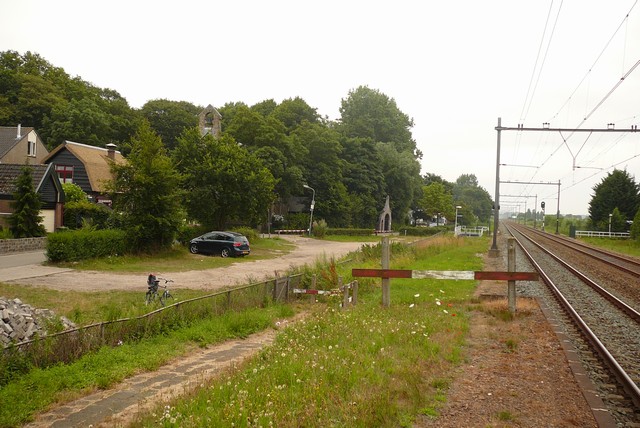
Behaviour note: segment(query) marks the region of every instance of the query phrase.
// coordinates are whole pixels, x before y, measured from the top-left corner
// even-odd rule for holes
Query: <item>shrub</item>
[[[399,229],[400,235],[419,236],[430,236],[435,235],[442,232],[446,232],[447,228],[444,226],[440,226],[438,227],[403,227]]]
[[[110,256],[126,253],[129,248],[127,242],[127,234],[121,230],[108,229],[95,231],[85,230],[69,231],[53,233],[48,236],[46,254],[49,260],[53,262],[70,261],[75,261],[97,257]]]
[[[234,228],[233,231],[241,234],[245,236],[251,242],[257,240],[259,237],[257,231],[249,227],[237,227],[239,228]]]
[[[103,229],[108,228],[112,210],[103,204],[97,204],[84,200],[83,201],[73,202],[69,202],[65,204],[64,217],[64,226],[70,229],[80,229],[85,224],[90,224],[99,229]]]
[[[329,228],[326,234],[329,235],[355,236],[371,236],[376,231],[372,228],[367,229],[353,228]]]
[[[320,220],[313,222],[313,226],[312,231],[313,235],[319,238],[324,238],[327,233],[328,227],[327,223],[324,219],[320,219]]]

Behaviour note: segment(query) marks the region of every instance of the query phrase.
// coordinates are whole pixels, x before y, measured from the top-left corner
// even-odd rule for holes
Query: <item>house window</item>
[[[36,157],[36,142],[34,141],[29,140],[28,143],[28,156]]]
[[[73,166],[57,165],[56,164],[55,170],[58,174],[59,179],[61,183],[73,183]]]

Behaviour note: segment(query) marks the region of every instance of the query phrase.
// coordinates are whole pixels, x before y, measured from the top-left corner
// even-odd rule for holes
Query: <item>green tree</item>
[[[342,157],[344,161],[344,181],[351,203],[352,226],[363,228],[376,228],[380,213],[386,198],[385,181],[382,164],[376,145],[370,138],[350,138],[343,141],[343,148]]]
[[[455,208],[452,195],[448,192],[442,183],[435,182],[422,187],[422,195],[418,202],[418,206],[430,217],[436,216],[439,213],[448,219],[451,220],[455,219]]]
[[[87,195],[81,188],[81,187],[74,183],[63,183],[62,186],[65,196],[65,203],[87,201],[88,199]]]
[[[180,176],[174,167],[159,136],[153,132],[148,122],[144,121],[133,138],[131,146],[132,149],[126,164],[113,164],[114,181],[110,185],[115,211],[122,213],[122,222],[128,234],[133,249],[137,251],[153,251],[170,246],[173,242],[184,217],[181,207],[180,186]]]
[[[186,128],[198,127],[198,115],[203,109],[185,101],[172,101],[164,99],[157,99],[149,101],[143,105],[140,111],[142,117],[149,121],[151,127],[161,138],[166,147],[171,151],[177,144],[177,139]]]
[[[196,130],[187,130],[178,140],[178,146],[173,155],[179,169],[184,175],[185,201],[190,218],[198,221],[209,228],[220,229],[225,228],[232,221],[255,226],[265,219],[267,211],[274,198],[273,192],[275,180],[259,159],[228,136],[217,139],[208,134],[202,138]]]
[[[293,131],[305,121],[312,123],[318,122],[319,116],[316,109],[311,107],[300,97],[295,97],[297,98],[283,100],[273,111],[271,115],[284,125],[288,133]]]
[[[23,166],[21,172],[15,182],[16,189],[13,195],[14,200],[11,204],[13,211],[8,220],[12,234],[16,238],[23,238],[44,236],[46,232],[42,224],[43,218],[40,214],[42,204],[39,196],[35,189],[33,182],[32,169],[30,166]]]
[[[325,220],[332,227],[346,227],[351,225],[350,210],[350,202],[346,188],[343,182],[343,162],[341,156],[342,147],[339,141],[339,136],[335,131],[320,124],[305,121],[292,133],[295,143],[305,147],[308,153],[303,162],[303,170],[306,184],[316,190],[316,201],[314,217]]]
[[[385,199],[387,193],[390,197],[390,203],[394,224],[406,224],[409,219],[408,215],[411,208],[415,206],[415,202],[420,196],[421,185],[420,168],[420,164],[411,152],[406,151],[400,152],[393,145],[377,142],[376,147],[380,161],[380,166],[383,172],[385,179]]]
[[[630,236],[631,238],[636,240],[640,240],[640,208],[636,213],[633,219],[633,222],[630,231]]]
[[[452,193],[455,203],[462,206],[471,211],[464,214],[465,221],[464,224],[471,224],[475,223],[473,218],[477,218],[482,222],[486,222],[490,219],[493,203],[492,198],[486,190],[479,185],[475,174],[462,174],[455,182]],[[470,218],[469,214],[474,216]]]
[[[613,211],[611,217],[611,232],[627,232],[627,225],[625,217],[621,213],[617,207]]]
[[[609,214],[617,207],[625,220],[631,220],[633,215],[640,209],[640,188],[633,178],[625,171],[615,169],[613,172],[608,174],[601,182],[594,186],[594,193],[590,202],[589,211],[591,222],[602,230],[607,230]]]
[[[341,115],[340,128],[346,137],[358,137],[369,138],[376,142],[382,142],[392,144],[398,152],[409,152],[418,157],[422,157],[416,149],[416,144],[412,137],[411,130],[414,124],[412,120],[397,107],[395,100],[378,91],[365,86],[361,86],[356,89],[350,91],[347,98],[342,100],[340,110]]]

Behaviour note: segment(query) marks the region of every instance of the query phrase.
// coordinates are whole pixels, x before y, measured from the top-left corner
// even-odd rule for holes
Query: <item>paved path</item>
[[[226,368],[235,366],[245,359],[254,355],[265,346],[271,344],[276,334],[276,330],[270,330],[252,335],[246,339],[229,341],[211,348],[194,352],[187,358],[178,360],[155,371],[145,373],[129,378],[112,389],[97,392],[61,406],[47,413],[39,415],[35,421],[25,426],[30,428],[53,427],[67,428],[72,427],[106,427],[125,426],[134,420],[140,411],[149,410],[163,401],[182,394],[195,388],[223,372]]]

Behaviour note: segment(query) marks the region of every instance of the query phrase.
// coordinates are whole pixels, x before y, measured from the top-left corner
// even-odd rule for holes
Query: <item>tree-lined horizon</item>
[[[353,89],[340,102],[340,118],[334,122],[322,117],[300,97],[293,97],[278,103],[271,98],[252,105],[235,101],[216,107],[222,116],[222,134],[217,140],[197,134],[197,115],[205,108],[185,101],[158,99],[150,100],[139,109],[134,109],[116,90],[99,88],[52,65],[35,53],[0,52],[0,124],[34,126],[50,150],[66,140],[102,147],[113,142],[126,157],[132,156],[141,128],[143,137],[152,140],[159,138],[172,168],[178,173],[183,207],[191,219],[213,226],[243,223],[255,226],[267,220],[268,207],[275,201],[287,201],[291,196],[304,197],[308,206],[312,194],[303,185],[313,187],[316,200],[314,218],[323,219],[332,227],[375,227],[385,199],[389,194],[394,225],[408,224],[410,211],[433,211],[432,201],[424,197],[424,187],[429,184],[430,175],[420,176],[420,160],[423,156],[412,136],[413,119],[399,109],[394,99],[364,85]],[[477,183],[472,181],[455,186],[451,202],[464,205],[463,219],[468,222],[485,220],[490,197]],[[453,205],[439,209],[448,213],[455,209]]]

